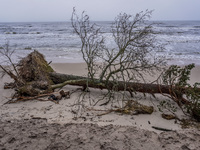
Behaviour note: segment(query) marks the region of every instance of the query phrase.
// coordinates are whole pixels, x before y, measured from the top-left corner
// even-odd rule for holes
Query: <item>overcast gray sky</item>
[[[84,9],[92,20],[106,20],[104,21],[112,20],[121,12],[125,12],[129,14],[134,14],[137,12],[148,9],[150,10],[154,10],[152,17],[153,20],[200,20],[200,0],[0,0],[0,22],[24,22],[43,21],[41,22],[50,21],[70,21],[71,13],[74,6],[80,14]]]

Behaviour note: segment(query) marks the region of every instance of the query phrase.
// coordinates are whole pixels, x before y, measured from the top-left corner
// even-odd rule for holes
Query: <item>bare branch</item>
[[[0,63],[0,68],[2,69],[1,73],[2,77],[6,74],[10,76],[13,80],[14,79],[17,86],[19,85],[23,85],[24,83],[23,79],[20,76],[17,68],[18,66],[13,62],[12,57],[12,56],[15,52],[15,50],[11,50],[9,47],[9,42],[8,40],[4,46],[1,46],[4,48],[0,50],[0,55],[5,58],[5,62],[8,64],[5,65],[1,65]]]

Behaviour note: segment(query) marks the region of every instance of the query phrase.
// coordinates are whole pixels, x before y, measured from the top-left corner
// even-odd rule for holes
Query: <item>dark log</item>
[[[130,82],[118,81],[117,84],[111,81],[110,80],[107,84],[105,81],[99,82],[99,80],[97,79],[92,80],[87,78],[87,77],[78,76],[63,74],[61,74],[53,72],[54,73],[50,73],[49,75],[51,79],[55,84],[56,85],[52,85],[52,89],[60,88],[66,85],[73,85],[85,87],[87,86],[93,88],[103,89],[112,90],[114,86],[115,87],[114,91],[123,91],[125,90],[131,93],[132,96],[132,92],[137,92],[153,94],[152,95],[155,96],[154,94],[165,94],[165,96],[167,95],[173,100],[181,107],[183,103],[184,104],[190,104],[190,101],[184,98],[183,95],[189,91],[191,87],[183,87],[185,88],[177,87],[173,87],[166,85],[157,84],[147,83],[142,83]],[[200,94],[200,88],[196,89]],[[105,103],[106,105],[109,101]]]
[[[174,131],[171,129],[162,128],[160,127],[153,126],[151,127],[157,130],[164,131]]]
[[[70,85],[85,86],[87,83],[90,88],[108,89],[112,89],[115,83],[111,82],[111,81],[106,84],[105,84],[104,80],[101,84],[98,79],[94,79],[92,82],[91,80],[86,78],[86,77],[70,75],[57,73],[53,72],[55,73],[50,73],[50,77],[52,81],[56,84],[61,84],[65,82],[65,83]],[[118,81],[117,86],[115,90],[118,91],[123,91],[125,90],[131,92],[138,92],[154,94],[159,93],[167,94],[171,94],[170,91],[170,87],[165,85],[161,85],[148,83],[142,83],[128,82]],[[76,80],[76,82],[73,81]]]
[[[55,84],[59,84],[69,80],[74,80],[87,79],[86,77],[72,75],[62,74],[54,72],[50,72],[52,73],[49,73],[49,75],[51,79]]]

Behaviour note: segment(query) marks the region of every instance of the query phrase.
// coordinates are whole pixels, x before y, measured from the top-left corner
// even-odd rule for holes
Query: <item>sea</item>
[[[16,23],[0,23],[0,52],[7,42],[9,45],[9,49],[16,51],[12,56],[12,60],[16,62],[27,55],[32,51],[37,50],[42,53],[45,57],[47,61],[55,63],[76,63],[83,62],[82,55],[80,51],[81,43],[80,38],[74,33],[70,22],[22,22]],[[165,57],[169,64],[185,65],[193,63],[200,65],[200,21],[154,21],[153,29],[156,34],[156,39],[165,46],[165,49],[157,52],[157,55]],[[113,45],[114,41],[112,37],[111,28],[112,22],[106,21],[107,22],[100,21],[102,22],[93,22],[101,27],[103,34],[106,38],[107,43],[108,47]],[[4,57],[0,55],[0,63],[4,63],[5,61]]]

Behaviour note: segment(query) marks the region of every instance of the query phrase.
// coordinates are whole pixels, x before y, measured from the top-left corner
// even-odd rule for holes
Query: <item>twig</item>
[[[157,130],[164,131],[174,131],[172,129],[168,129],[160,127],[153,126],[151,127]]]
[[[101,114],[97,114],[97,116],[101,116],[106,115],[116,110],[110,110],[106,112]]]
[[[51,101],[55,103],[55,104],[59,104],[59,101],[54,100],[50,99],[45,100],[43,99],[36,99],[34,100],[43,101]]]
[[[3,104],[5,105],[6,104],[15,103],[21,101],[26,101],[35,99],[38,100],[38,98],[49,96],[53,93],[49,93],[47,94],[42,94],[37,96],[31,97],[17,97],[17,99],[13,101],[13,99],[10,100]],[[40,100],[41,100],[41,99],[40,98]],[[44,101],[44,100],[43,99],[43,101]],[[50,100],[49,99],[49,101],[50,101]]]

